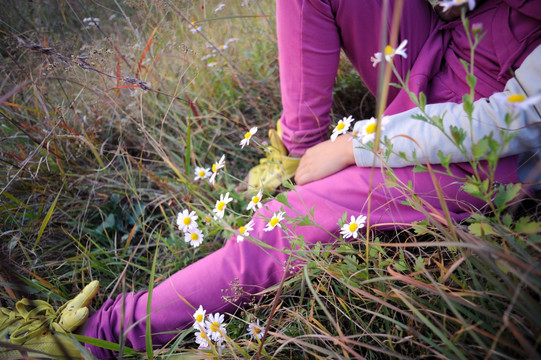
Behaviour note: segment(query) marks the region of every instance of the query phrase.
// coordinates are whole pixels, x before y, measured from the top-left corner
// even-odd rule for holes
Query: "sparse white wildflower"
[[[384,59],[388,62],[391,62],[393,58],[397,55],[407,58],[406,50],[407,40],[403,40],[399,47],[395,49],[388,45],[385,48],[383,54],[380,52],[375,53],[373,57],[370,57],[374,67]]]
[[[208,320],[204,323],[206,324],[207,334],[211,339],[215,341],[219,341],[223,339],[227,332],[225,327],[224,320],[224,315],[219,313],[215,313],[208,316]]]
[[[285,212],[275,212],[272,217],[264,229],[265,233],[273,230],[277,226],[281,228],[282,226],[280,222],[284,219]]]
[[[541,94],[536,95],[528,97],[522,94],[515,93],[511,94],[497,93],[492,97],[501,103],[502,103],[510,109],[515,111],[524,110],[533,105],[537,104],[541,104]]]
[[[201,230],[197,228],[191,228],[186,231],[184,237],[185,242],[189,242],[192,247],[197,247],[202,243],[204,239],[203,234]]]
[[[261,198],[262,200],[262,192],[260,189],[257,194],[254,196],[252,198],[250,202],[247,207],[247,210],[254,210],[258,209],[262,207]]]
[[[216,201],[215,209],[214,207],[213,211],[215,214],[215,219],[222,218],[224,217],[225,209],[227,208],[227,204],[233,200],[233,199],[229,197],[229,193],[228,191],[225,195],[221,194],[220,195],[220,199]]]
[[[339,135],[344,134],[348,131],[351,124],[354,120],[351,115],[350,117],[345,117],[341,120],[338,123],[335,128],[334,128],[330,138],[333,143]]]
[[[222,156],[218,162],[213,164],[211,168],[212,174],[209,180],[210,183],[213,184],[215,183],[216,176],[219,174],[219,170],[225,167],[225,155],[222,155]]]
[[[195,176],[194,181],[196,181],[208,178],[211,176],[211,171],[209,168],[197,167],[195,169]]]
[[[243,147],[250,144],[249,143],[253,135],[257,132],[258,128],[256,127],[252,127],[249,131],[245,133],[244,137],[241,141],[240,144],[241,148],[245,148]]]
[[[359,133],[357,136],[359,140],[362,144],[366,144],[371,141],[374,141],[376,133],[377,127],[377,119],[373,117],[369,120],[366,120],[361,123],[361,128]],[[381,131],[385,130],[385,125],[389,122],[390,118],[387,116],[382,117]]]
[[[193,317],[195,321],[193,325],[195,329],[203,331],[205,328],[205,318],[206,310],[203,309],[202,305],[199,306],[199,307],[193,315]]]
[[[250,220],[248,223],[238,229],[240,234],[238,235],[237,236],[237,242],[241,242],[245,240],[244,239],[248,237],[250,232],[253,230],[254,222],[253,220]]]
[[[340,234],[343,235],[344,239],[346,239],[352,237],[356,239],[358,236],[358,231],[365,226],[366,218],[366,216],[362,215],[360,215],[360,216],[356,218],[352,215],[350,222],[343,225],[341,229]]]
[[[259,324],[259,320],[258,318],[256,323],[250,323],[248,327],[248,334],[252,336],[254,338],[261,340],[264,334],[264,328],[262,328]]]
[[[177,217],[177,221],[176,221],[178,228],[179,231],[183,231],[185,232],[191,229],[197,228],[197,224],[196,221],[198,217],[194,211],[188,212],[190,211],[186,209],[179,213],[178,213]]]

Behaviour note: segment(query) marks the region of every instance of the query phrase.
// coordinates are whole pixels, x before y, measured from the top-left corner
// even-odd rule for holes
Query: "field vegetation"
[[[273,1],[241,0],[217,0],[60,0],[26,1],[5,0],[0,3],[0,243],[0,295],[2,306],[12,307],[23,296],[48,300],[58,307],[91,280],[98,279],[102,287],[93,305],[97,308],[108,296],[147,288],[220,247],[247,220],[246,207],[250,199],[239,188],[247,172],[264,155],[263,146],[248,146],[241,150],[238,142],[251,127],[258,126],[256,142],[264,145],[266,131],[274,125],[281,111],[274,8]],[[297,255],[306,266],[227,319],[227,338],[223,348],[198,349],[192,329],[179,332],[179,338],[166,346],[135,355],[121,345],[119,351],[126,357],[168,358],[188,354],[206,358],[323,359],[450,358],[454,359],[537,358],[541,344],[541,227],[537,200],[517,196],[521,186],[500,187],[470,179],[468,190],[490,201],[489,214],[475,213],[466,222],[455,224],[428,212],[426,221],[397,232],[365,231],[360,239],[348,242],[338,236],[332,244],[306,248],[299,238]],[[334,121],[349,116],[366,120],[377,113],[376,101],[344,57],[335,87]],[[205,229],[205,241],[196,249],[185,242],[176,225],[176,215],[184,209],[195,209],[201,219],[211,212],[218,197],[228,191],[233,200],[223,222],[211,222]],[[225,154],[227,160],[226,171],[214,185],[193,181],[196,166],[209,166]],[[260,340],[246,334],[251,323],[259,323],[268,333]],[[408,185],[395,183],[389,170],[389,186],[400,186],[409,194]],[[419,198],[410,194],[412,207]]]

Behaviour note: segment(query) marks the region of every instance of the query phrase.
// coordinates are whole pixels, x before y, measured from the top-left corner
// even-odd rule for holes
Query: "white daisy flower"
[[[195,338],[196,336],[195,342],[200,346],[197,348],[201,349],[205,349],[209,348],[209,344],[207,335],[206,335],[205,331],[200,331],[195,333]]]
[[[366,120],[361,123],[361,127],[360,132],[357,136],[359,140],[363,145],[371,141],[374,141],[376,133],[377,127],[377,119],[373,117],[369,120]],[[388,123],[390,119],[387,115],[382,118],[381,131],[384,131],[384,126]]]
[[[194,181],[199,181],[197,180],[205,179],[211,176],[211,172],[209,168],[196,167],[195,170],[195,176]]]
[[[229,192],[227,192],[225,196],[225,198],[223,194],[220,195],[220,199],[216,201],[215,209],[214,207],[213,211],[215,214],[215,219],[222,218],[223,218],[226,207],[227,209],[227,204],[233,200],[233,199],[229,197]]]
[[[246,132],[244,136],[244,140],[243,138],[240,143],[242,149],[245,145],[249,145],[249,143],[253,135],[257,132],[258,128],[256,127],[252,127],[249,132]]]
[[[222,10],[225,6],[225,4],[224,3],[220,3],[215,9],[214,12],[215,14]]]
[[[227,332],[225,327],[224,320],[224,315],[219,313],[215,313],[214,315],[209,315],[206,321],[206,326],[208,333],[207,333],[210,338],[215,341],[219,341],[223,339]]]
[[[351,218],[350,222],[343,225],[341,229],[340,234],[343,235],[344,239],[346,239],[352,237],[356,239],[358,236],[358,231],[365,226],[366,218],[366,216],[362,215],[360,215],[356,220],[354,216],[351,216]]]
[[[330,138],[333,143],[339,135],[344,134],[348,131],[351,124],[354,120],[351,115],[350,117],[345,118],[345,117],[341,120],[340,120],[335,128],[334,128]]]
[[[262,200],[262,192],[260,189],[259,191],[251,200],[247,207],[247,210],[254,210],[258,209],[262,207],[261,198]]]
[[[201,31],[201,27],[198,25],[197,25],[195,21],[192,21],[190,24],[190,31],[193,35],[194,34]]]
[[[261,340],[264,334],[264,328],[262,328],[259,324],[259,319],[257,319],[257,323],[250,323],[248,327],[248,334],[250,335],[254,338]]]
[[[211,223],[212,221],[212,217],[210,215],[206,215],[204,219],[204,221],[207,225]]]
[[[237,242],[241,242],[245,240],[244,239],[248,237],[250,232],[253,230],[254,222],[253,220],[250,220],[248,223],[243,226],[241,226],[238,230],[240,234],[238,235],[237,236]]]
[[[526,110],[530,106],[540,103],[541,105],[541,94],[533,96],[527,97],[525,95],[516,93],[510,94],[498,93],[492,96],[498,101],[505,104],[509,108],[513,110]]]
[[[474,9],[476,5],[476,1],[474,0],[442,0],[437,4],[442,7],[443,12],[445,12],[454,7],[459,7],[465,4],[468,4],[468,7],[470,11]]]
[[[191,229],[197,228],[197,224],[196,222],[198,218],[198,217],[194,211],[189,212],[189,210],[185,209],[182,213],[178,213],[177,217],[177,221],[176,221],[179,231],[183,231],[185,232]]]
[[[219,170],[225,167],[225,155],[222,155],[222,156],[218,162],[213,164],[211,168],[212,173],[210,178],[209,181],[212,184],[216,183],[215,182],[216,177],[219,173]]]
[[[399,47],[395,49],[388,45],[384,48],[384,55],[380,52],[375,53],[373,57],[370,57],[374,67],[384,59],[388,62],[391,62],[393,58],[397,55],[407,58],[406,50],[405,48],[407,44],[407,40],[403,40]]]
[[[204,240],[202,231],[200,229],[196,228],[192,228],[185,232],[184,238],[185,242],[189,242],[191,246],[195,247],[194,248],[199,246],[203,241]]]
[[[205,328],[205,318],[206,310],[203,309],[202,305],[199,306],[199,307],[193,315],[193,317],[195,320],[193,327],[198,330],[204,330]]]
[[[277,226],[281,228],[282,227],[280,221],[282,221],[284,218],[285,212],[277,212],[273,214],[273,216],[264,229],[265,232],[271,231]]]

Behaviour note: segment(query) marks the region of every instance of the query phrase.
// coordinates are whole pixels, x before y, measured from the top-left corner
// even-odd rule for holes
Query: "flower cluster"
[[[377,128],[377,119],[373,117],[371,119],[362,121],[361,124],[360,131],[351,133],[353,137],[358,139],[362,144],[366,144],[370,142],[370,141],[374,141]],[[351,115],[347,118],[344,118],[338,122],[337,126],[334,128],[330,139],[334,142],[339,135],[346,134],[350,128],[351,124],[354,120]],[[384,116],[381,121],[381,129],[383,132],[385,125],[389,122],[390,118],[388,116]]]
[[[220,170],[225,167],[225,155],[221,155],[223,156],[209,168],[201,167],[197,166],[194,173],[195,177],[194,176],[194,181],[209,179],[208,182],[215,185],[216,177],[220,174]]]
[[[184,240],[192,246],[197,247],[203,242],[204,238],[202,231],[199,228],[197,222],[198,217],[194,211],[190,211],[185,209],[177,215],[177,221],[176,221],[179,231],[182,231],[184,234]]]
[[[194,322],[193,326],[197,331],[195,335],[195,341],[199,346],[200,349],[209,348],[211,340],[219,344],[224,341],[227,333],[226,327],[224,321],[224,315],[219,313],[211,314],[206,317],[206,310],[200,305],[196,312],[193,314]]]

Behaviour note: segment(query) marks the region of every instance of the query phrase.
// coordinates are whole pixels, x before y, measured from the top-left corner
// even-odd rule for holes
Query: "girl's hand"
[[[334,142],[328,140],[312,147],[307,150],[301,159],[295,176],[295,180],[298,185],[302,185],[326,177],[339,171],[351,165],[355,164],[351,134],[340,135]]]

